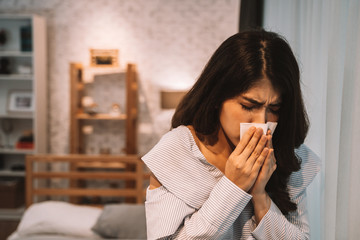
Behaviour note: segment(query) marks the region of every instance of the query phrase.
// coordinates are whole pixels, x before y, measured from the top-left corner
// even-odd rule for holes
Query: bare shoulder
[[[162,186],[162,185],[158,179],[157,179],[153,173],[151,173],[150,178],[150,180],[149,189],[152,190]]]

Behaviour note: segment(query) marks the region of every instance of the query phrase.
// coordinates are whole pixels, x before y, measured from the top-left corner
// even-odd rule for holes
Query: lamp
[[[179,103],[184,96],[187,92],[188,91],[174,90],[162,90],[160,91],[161,99],[161,108],[164,109],[172,109],[176,108]]]

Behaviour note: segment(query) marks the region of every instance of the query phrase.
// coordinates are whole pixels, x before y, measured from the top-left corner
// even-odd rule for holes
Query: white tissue
[[[264,136],[269,128],[271,130],[271,134],[273,134],[277,125],[277,122],[268,122],[264,124],[260,123],[240,123],[240,140],[245,133],[251,126],[255,126],[257,128],[262,128],[263,130],[263,132]]]

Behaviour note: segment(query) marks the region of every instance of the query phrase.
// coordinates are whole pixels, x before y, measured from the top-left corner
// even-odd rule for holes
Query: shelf
[[[100,162],[78,162],[74,165],[78,168],[92,168],[97,169],[101,168],[112,169],[125,169],[126,165],[125,163],[119,162],[112,162],[108,163]]]
[[[12,154],[16,155],[17,154],[21,155],[26,154],[33,154],[34,152],[34,150],[32,149],[12,149],[0,148],[0,153],[3,154]]]
[[[10,113],[12,114],[0,115],[0,119],[4,118],[5,119],[29,119],[29,120],[33,119],[33,113],[20,113],[16,114],[14,113]]]
[[[0,51],[0,57],[32,57],[33,55],[33,53],[32,52],[28,52],[14,51]]]
[[[122,126],[125,130],[125,144],[126,154],[137,154],[136,140],[137,130],[137,114],[138,102],[137,97],[138,91],[136,64],[127,64],[126,70],[124,69],[108,67],[110,68],[85,67],[80,63],[70,63],[70,153],[84,153],[87,144],[83,129],[86,121],[102,121],[106,120],[125,121]],[[90,83],[95,81],[95,75],[105,75],[107,74],[118,74],[115,76],[111,76],[111,79],[117,79],[122,82],[124,80],[125,85],[121,84],[119,91],[125,90],[125,99],[124,108],[127,110],[118,115],[113,115],[112,112],[108,112],[95,114],[90,114],[82,106],[82,97],[87,96],[91,96],[91,91],[87,91],[86,86]],[[112,102],[122,102],[122,94],[112,96],[115,99],[120,99]],[[104,76],[98,81],[102,81],[108,77]],[[107,93],[101,93],[99,97]],[[125,73],[125,77],[121,75]]]
[[[110,115],[111,114],[106,114],[100,113],[102,114],[91,115],[84,113],[80,113],[76,115],[77,120],[78,119],[85,120],[125,120],[127,118],[126,114],[122,114],[118,116]]]
[[[10,177],[25,177],[25,171],[20,171],[4,170],[0,170],[0,177],[5,177],[3,176]]]
[[[15,80],[20,80],[29,81],[33,80],[33,75],[29,74],[0,74],[0,80],[5,80],[7,81],[12,80],[10,81]]]

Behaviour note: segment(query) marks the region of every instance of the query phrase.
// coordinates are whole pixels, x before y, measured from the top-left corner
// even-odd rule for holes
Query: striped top
[[[297,155],[302,159],[301,169],[290,176],[288,187],[291,199],[298,205],[297,211],[284,216],[276,205],[272,201],[270,208],[258,225],[256,224],[250,195],[238,187],[213,165],[208,163],[196,144],[191,132],[186,126],[180,126],[164,135],[156,146],[142,158],[145,163],[161,183],[161,187],[150,190],[148,187],[145,205],[146,209],[147,233],[148,239],[240,239],[309,239],[309,228],[306,201],[306,189],[320,169],[318,157],[308,148],[304,145],[295,150]]]

